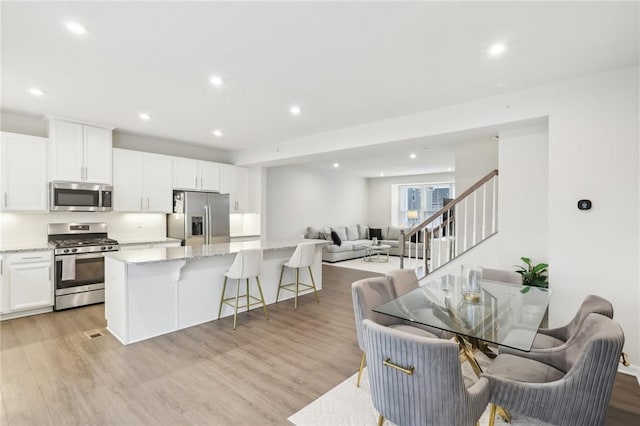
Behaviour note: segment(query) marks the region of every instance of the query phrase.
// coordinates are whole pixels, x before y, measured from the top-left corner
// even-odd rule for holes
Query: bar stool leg
[[[220,319],[225,293],[227,283],[227,279],[228,279],[225,275],[224,282],[222,292],[222,294],[219,308],[218,319]]]
[[[308,267],[308,268],[311,279],[312,284],[317,303],[319,303],[319,297],[316,288],[315,283],[312,272],[311,266]]]
[[[299,273],[300,269],[298,268],[296,268],[296,282],[295,293],[294,310],[297,310],[298,295],[299,287]]]
[[[269,320],[269,318],[265,302],[263,294],[261,287],[260,281],[258,276],[256,276],[257,285],[260,295],[263,306],[263,309],[267,320]]]
[[[281,287],[284,274],[285,269],[285,265],[282,265],[280,278],[279,282],[278,291],[277,289],[276,303],[278,302],[279,294]]]
[[[237,283],[236,300],[234,312],[234,321],[233,328],[235,331],[236,327],[237,315],[239,300],[239,293],[240,283],[240,279],[237,279],[236,281]]]
[[[249,278],[247,278],[246,281],[246,292],[247,308],[246,306],[247,312],[248,312],[250,308],[250,304],[249,287]]]

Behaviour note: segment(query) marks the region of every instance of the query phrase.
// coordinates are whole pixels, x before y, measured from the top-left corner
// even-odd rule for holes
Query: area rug
[[[296,426],[358,426],[377,425],[378,413],[374,408],[371,399],[366,368],[362,377],[360,388],[356,388],[357,373],[352,376],[287,419]],[[512,422],[508,423],[498,416],[496,418],[496,424],[510,424],[514,426],[548,426],[548,424],[534,419],[513,414]],[[467,377],[476,377],[466,361],[463,365],[463,373]],[[489,407],[480,418],[480,425],[489,425]],[[486,366],[490,361],[480,355],[478,360],[480,364]],[[383,426],[396,426],[386,419]]]
[[[364,261],[364,258],[353,259],[331,263],[325,263],[325,264],[337,267],[369,271],[377,273],[384,274],[392,270],[400,269],[400,257],[390,255],[388,263],[380,262],[370,262]]]

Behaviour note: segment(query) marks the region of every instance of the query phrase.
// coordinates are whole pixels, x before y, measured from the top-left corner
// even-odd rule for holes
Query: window
[[[421,183],[422,184],[399,185],[399,195],[398,202],[399,211],[398,217],[400,226],[409,227],[413,227],[429,217],[442,208],[444,199],[454,197],[454,183],[431,184]]]

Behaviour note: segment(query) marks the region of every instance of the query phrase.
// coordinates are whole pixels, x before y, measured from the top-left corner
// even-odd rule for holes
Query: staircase
[[[402,248],[402,255],[400,259],[400,268],[415,268],[419,279],[442,267],[497,233],[497,218],[498,170],[493,170],[448,204],[427,219],[408,231],[401,231],[400,244]],[[408,240],[418,244],[405,244]]]

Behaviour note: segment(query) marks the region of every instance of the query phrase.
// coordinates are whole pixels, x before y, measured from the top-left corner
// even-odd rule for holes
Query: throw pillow
[[[331,231],[335,231],[338,236],[339,236],[341,241],[346,241],[348,240],[346,232],[346,228],[343,226],[340,226],[336,227],[331,227]]]
[[[351,225],[353,226],[348,226],[346,229],[347,239],[350,241],[358,240],[359,238],[358,226],[356,225]]]
[[[390,226],[388,229],[388,234],[387,236],[388,240],[399,240],[400,238],[400,232],[401,228]]]
[[[361,224],[358,225],[359,239],[363,240],[368,239],[369,239],[368,231],[368,227],[364,225],[359,225]]]
[[[377,238],[378,240],[382,240],[382,229],[380,228],[369,228],[369,235],[370,239]]]
[[[326,232],[326,231],[320,234],[322,239],[329,241],[333,241],[332,240],[331,232]]]
[[[336,231],[331,231],[331,236],[334,244],[340,246],[342,241],[341,242],[341,238],[338,235]]]

